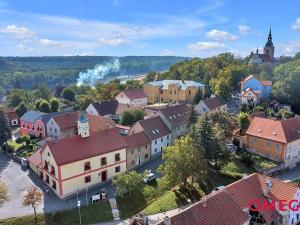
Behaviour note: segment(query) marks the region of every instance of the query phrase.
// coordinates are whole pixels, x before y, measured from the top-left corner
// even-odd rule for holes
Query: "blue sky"
[[[230,50],[237,55],[246,56],[257,47],[261,50],[265,44],[270,25],[272,26],[273,40],[275,47],[275,55],[293,55],[300,50],[300,2],[295,0],[275,1],[267,0],[263,1],[259,0],[244,1],[238,0],[25,0],[0,0],[0,56],[33,56],[56,55],[111,55],[115,56],[136,55],[172,55],[206,57]]]

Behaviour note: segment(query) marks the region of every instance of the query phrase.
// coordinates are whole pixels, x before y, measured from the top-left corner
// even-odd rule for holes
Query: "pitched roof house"
[[[5,108],[4,111],[6,114],[9,121],[10,126],[17,126],[19,123],[19,117],[15,111],[14,109],[10,108]]]
[[[127,136],[123,136],[127,144],[127,169],[131,169],[137,166],[150,159],[151,153],[151,142],[147,135],[146,135],[144,131],[141,132],[132,134],[132,135]]]
[[[126,159],[126,151],[127,143],[115,128],[104,130],[91,133],[86,136],[82,134],[57,140],[53,140],[47,141],[43,148],[38,151],[29,158],[30,166],[51,189],[61,198],[66,198],[95,185],[108,180],[120,172],[124,172],[127,170]],[[80,125],[86,126],[84,123]],[[79,127],[78,130],[83,129]]]
[[[179,136],[183,135],[186,131],[186,123],[190,112],[190,108],[188,105],[184,104],[177,104],[179,105],[170,106],[159,110],[157,114],[158,114],[169,129],[171,131],[171,135],[172,139],[173,140]]]
[[[157,154],[161,153],[163,147],[169,146],[171,142],[171,133],[169,129],[163,121],[159,116],[155,116],[157,117],[154,117],[143,120],[138,121],[131,129],[129,132],[129,136],[130,135],[144,131],[148,138],[150,139],[151,143],[151,156],[157,155]]]
[[[103,101],[91,103],[87,108],[86,111],[88,114],[101,116],[105,116],[105,117],[118,120],[123,112],[126,111],[134,110],[139,109],[143,109],[143,107],[138,105],[132,105],[120,103],[115,99],[111,100]]]
[[[119,103],[132,105],[136,105],[143,106],[147,105],[147,97],[145,93],[141,90],[136,89],[134,90],[125,90],[120,92],[115,98]]]
[[[269,225],[276,224],[297,224],[300,220],[300,209],[294,211],[287,209],[286,212],[279,211],[278,207],[274,210],[264,210],[261,208],[257,207],[258,211],[253,210],[252,200],[256,200],[260,202],[273,200],[277,202],[284,199],[288,204],[291,200],[295,199],[299,201],[299,187],[285,183],[274,178],[269,177],[256,173],[254,173],[239,180],[227,186],[221,190],[215,191],[208,195],[203,197],[202,200],[187,208],[170,218],[166,218],[165,221],[160,222],[156,225],[183,225],[187,224],[200,225],[235,225],[258,224],[265,224]],[[293,208],[297,203],[292,204]]]
[[[37,119],[41,118],[41,116],[45,114],[39,111],[29,111],[25,113],[20,119],[21,134],[24,136],[27,135],[35,136],[36,134],[35,126],[34,125]]]
[[[73,113],[68,113],[60,115],[57,115],[51,118],[47,123],[47,136],[51,138],[60,139],[60,138],[69,137],[77,134],[77,122],[79,118],[80,114],[80,112],[71,112]],[[110,128],[115,127],[115,122],[107,118],[101,116],[91,115],[87,114],[87,117],[89,125],[89,129],[91,132],[95,132],[101,130],[109,129]]]
[[[266,118],[254,117],[249,127],[246,132],[248,147],[249,151],[254,152],[263,156],[271,159],[277,161],[284,162],[286,167],[294,167],[300,160],[300,116],[296,116],[294,117],[283,121],[270,119]]]
[[[204,114],[208,112],[220,111],[224,111],[224,112],[228,111],[227,105],[226,101],[222,98],[218,96],[211,96],[210,98],[204,99],[199,102],[195,107],[195,111],[199,114]]]

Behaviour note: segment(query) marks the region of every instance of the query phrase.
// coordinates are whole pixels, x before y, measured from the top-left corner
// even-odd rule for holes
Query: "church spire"
[[[271,26],[270,27],[268,38],[269,41],[272,41],[272,37]]]

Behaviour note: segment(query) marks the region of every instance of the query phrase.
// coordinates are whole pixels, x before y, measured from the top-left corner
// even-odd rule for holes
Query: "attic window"
[[[170,119],[172,119],[172,116],[169,116]]]
[[[160,130],[156,129],[156,132],[159,133],[159,131]]]
[[[258,129],[258,132],[262,132],[262,129]]]
[[[275,136],[278,134],[275,132],[271,133]]]
[[[156,134],[154,130],[151,131],[153,132],[151,133]]]

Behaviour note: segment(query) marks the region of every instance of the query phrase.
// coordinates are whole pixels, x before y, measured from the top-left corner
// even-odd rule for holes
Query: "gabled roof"
[[[248,92],[252,92],[256,97],[258,95],[253,91],[251,87],[249,87],[245,89],[246,90],[242,92],[241,96],[245,96]]]
[[[37,150],[34,154],[32,154],[29,158],[28,156],[28,161],[37,167],[40,167],[42,163],[41,154],[42,149]]]
[[[160,81],[156,81],[150,82],[148,83],[151,84],[151,85],[160,87],[162,89],[168,89],[168,86],[172,84],[178,86],[178,88],[182,90],[186,90],[187,88],[192,86],[195,87],[199,88],[200,87],[204,87],[204,85],[198,82],[193,81],[189,80],[183,80],[185,81],[179,80],[164,80]]]
[[[155,117],[139,121],[136,123],[139,123],[150,140],[154,140],[167,135],[170,134],[170,130],[168,128],[159,116]]]
[[[217,108],[226,104],[226,101],[220,97],[218,96],[215,96],[202,100],[205,105],[211,110],[213,110]]]
[[[265,118],[254,117],[249,127],[246,132],[247,135],[250,135],[266,139],[284,143],[289,143],[296,140],[300,139],[300,116],[295,116],[295,117],[285,120],[282,121]]]
[[[175,126],[182,124],[186,122],[190,111],[190,108],[185,104],[178,104],[180,105],[170,106],[159,110],[160,113],[164,115],[167,120],[168,120],[172,127]]]
[[[259,81],[263,86],[272,86],[272,81],[268,80],[262,80],[256,79],[258,78],[254,75],[252,74],[248,76],[241,82],[243,84],[248,81],[254,78],[255,79]]]
[[[255,76],[255,75],[252,74],[248,76],[241,82],[242,84],[254,78],[258,80]]]
[[[146,132],[140,132],[138,133],[137,133],[127,136],[124,137],[125,141],[127,142],[128,148],[129,149],[138,148],[136,147],[144,146],[151,143],[149,139],[145,133]]]
[[[74,136],[57,140],[53,140],[46,142],[52,154],[57,165],[62,165],[90,158],[95,156],[104,154],[122,149],[127,147],[127,144],[124,139],[118,131],[118,130],[113,128],[107,130],[91,133],[89,137],[83,138],[79,135]]]
[[[35,123],[35,121],[41,117],[41,116],[45,114],[46,113],[43,113],[39,111],[29,111],[25,113],[20,119],[20,120],[28,122]]]
[[[45,125],[46,124],[47,124],[50,119],[55,116],[62,115],[69,113],[70,113],[74,110],[72,109],[67,110],[69,111],[64,111],[56,112],[48,113],[43,115],[38,119],[41,119]]]
[[[126,96],[130,99],[132,100],[134,99],[147,98],[147,96],[142,90],[136,89],[133,90],[131,89],[127,90],[124,90],[119,93],[122,94]]]
[[[268,80],[262,80],[261,82],[263,86],[272,86],[272,81]]]
[[[190,207],[180,212],[171,218],[171,225],[185,225],[189,224],[196,225],[215,225],[219,224],[226,225],[243,225],[250,219],[244,209],[248,209],[248,204],[250,200],[263,200],[269,197],[277,201],[283,199],[288,202],[295,198],[298,189],[299,188],[293,185],[285,183],[274,178],[265,176],[261,174],[254,173],[239,180],[227,186],[223,189],[212,193],[202,198],[202,200]],[[274,211],[266,211],[261,212],[267,224],[271,224],[274,217],[278,216],[278,212]],[[269,193],[265,195],[266,182],[268,178],[272,183]],[[164,225],[162,221],[159,225]]]
[[[103,101],[92,103],[91,103],[98,113],[98,114],[102,116],[106,115],[115,114],[116,111],[118,106],[118,101],[115,99],[111,100]]]
[[[77,126],[77,122],[79,117],[79,112],[71,112],[73,113],[68,113],[60,115],[57,115],[53,117],[53,119],[57,124],[60,128],[62,130],[63,130],[75,127]]]
[[[7,115],[7,116],[10,121],[13,120],[20,118],[19,117],[13,108],[8,108],[10,107],[6,108],[5,107],[4,111]]]
[[[87,117],[89,125],[89,130],[93,132],[100,131],[100,130],[104,130],[112,128],[114,128],[116,125],[114,121],[109,119],[102,116],[91,115],[87,114]]]

